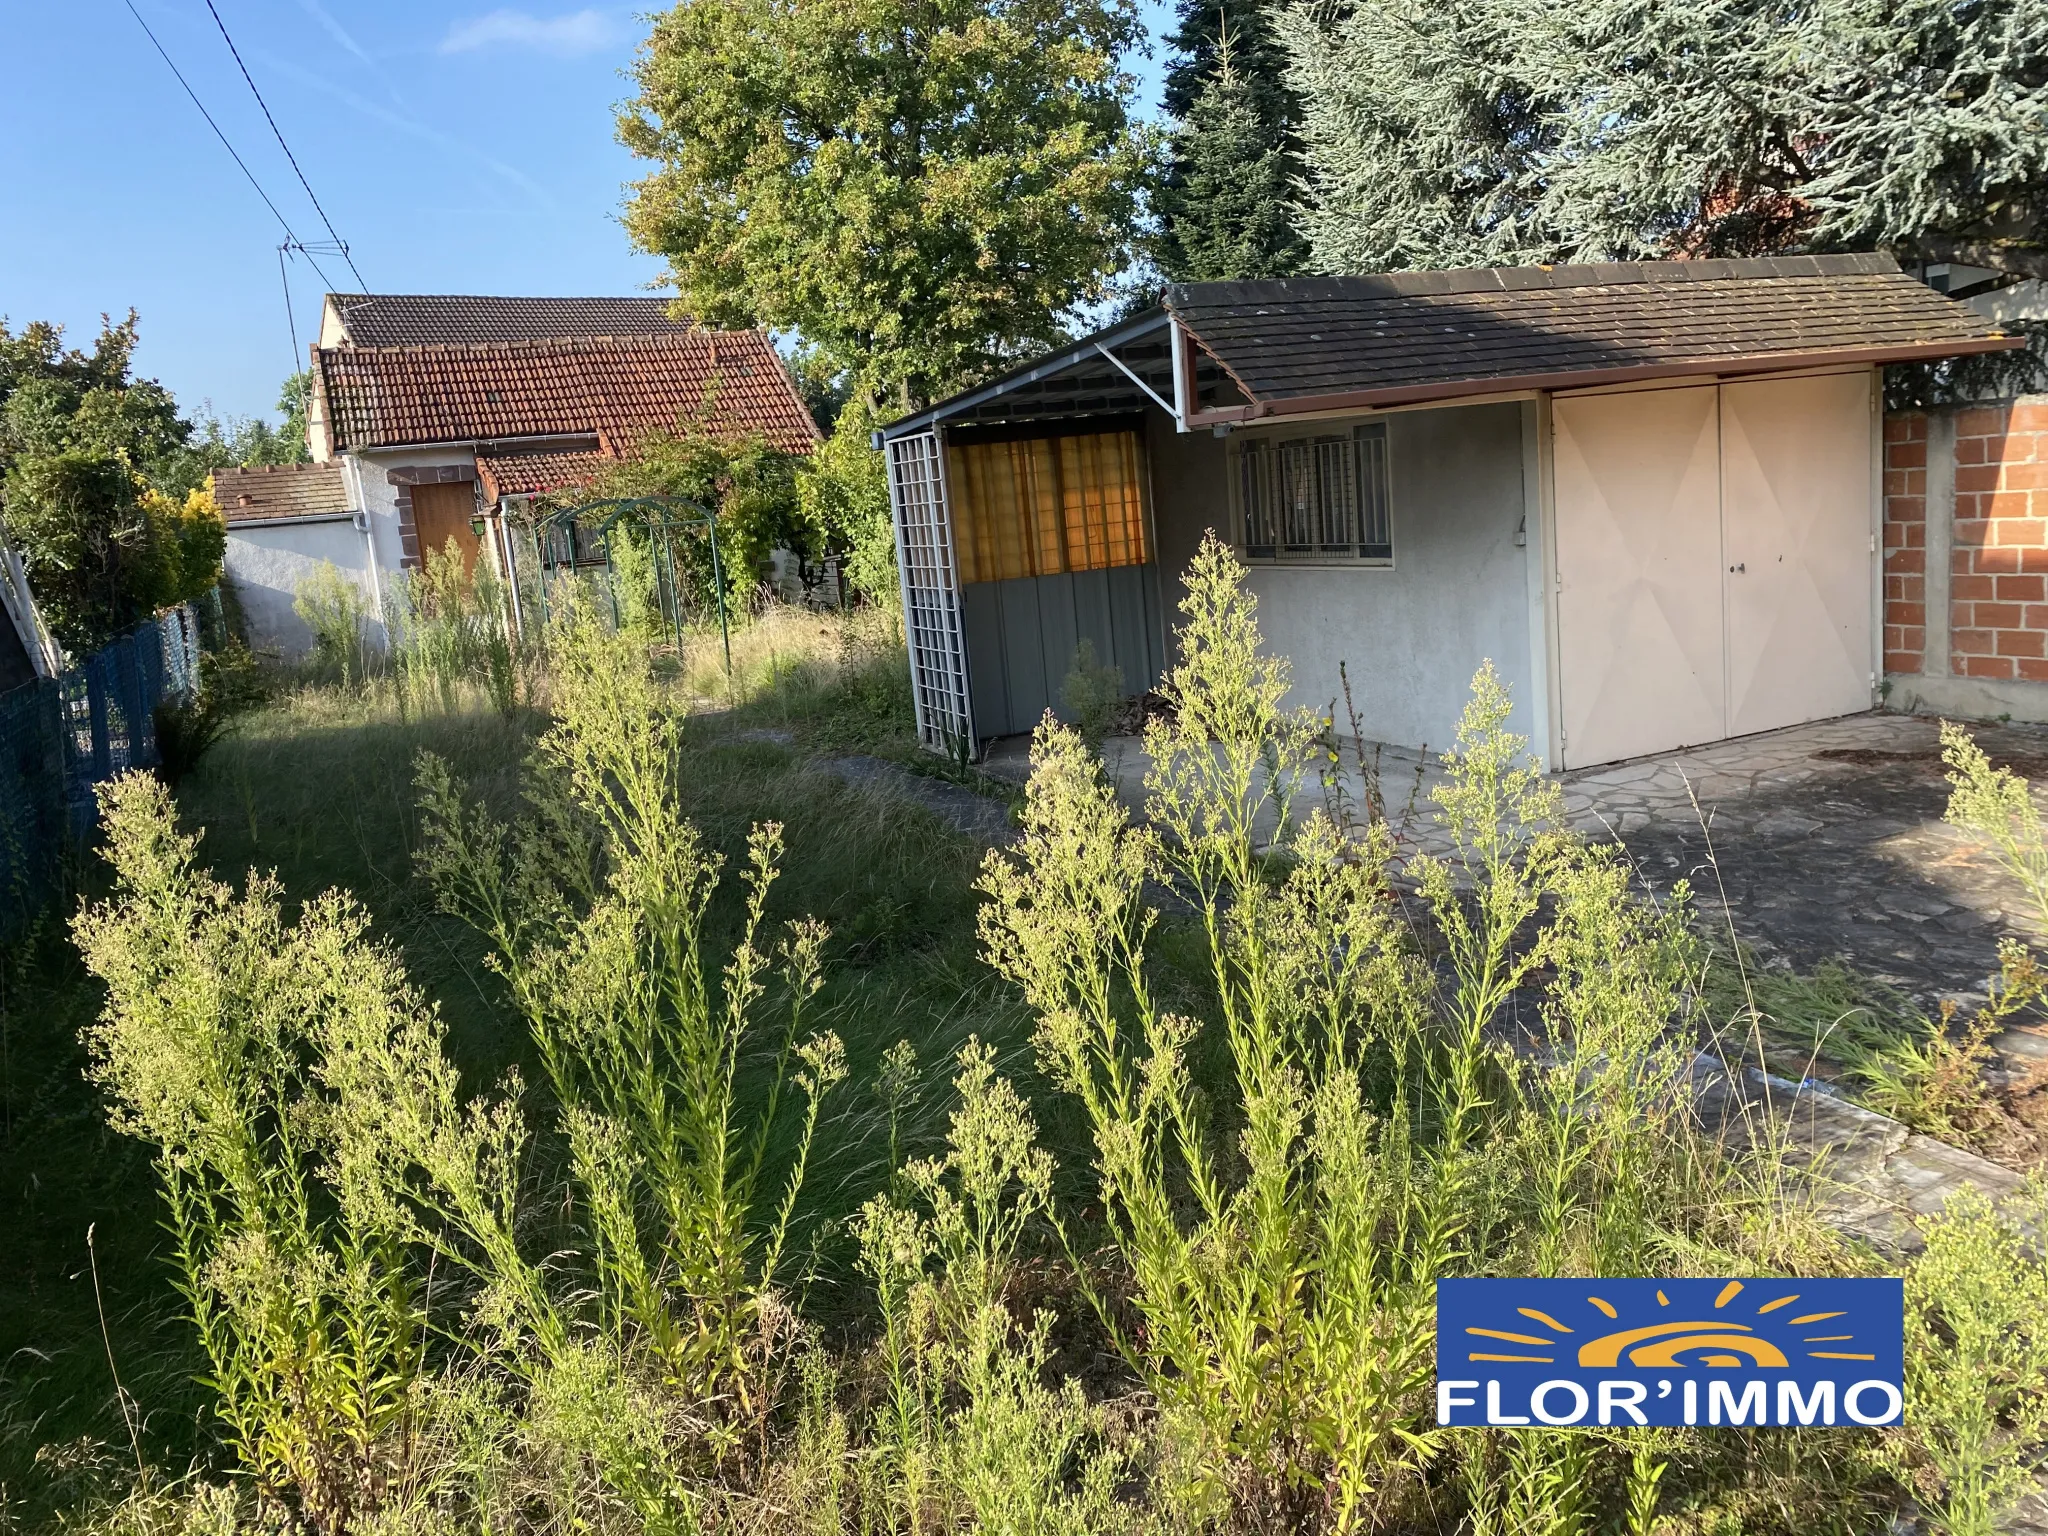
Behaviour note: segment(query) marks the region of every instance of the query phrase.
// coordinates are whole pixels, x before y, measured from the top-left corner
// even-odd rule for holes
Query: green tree
[[[91,351],[64,347],[62,327],[35,321],[16,334],[0,321],[0,510],[7,536],[23,556],[33,590],[53,633],[73,654],[85,654],[162,606],[196,597],[219,579],[226,532],[205,482],[211,467],[235,460],[181,415],[171,394],[156,382],[131,377],[139,321],[132,309],[122,323],[106,319]]]
[[[1156,261],[1165,274],[1176,281],[1231,280],[1288,275],[1300,269],[1307,249],[1294,224],[1295,185],[1303,172],[1297,138],[1302,106],[1285,81],[1286,56],[1262,0],[1183,0],[1164,88],[1164,104],[1175,121],[1167,139],[1167,164],[1154,202],[1161,222]]]
[[[823,554],[841,555],[846,579],[855,590],[872,600],[892,607],[900,597],[886,469],[882,456],[869,445],[876,419],[874,413],[861,402],[851,402],[841,411],[832,434],[796,472],[799,514]]]
[[[625,220],[637,245],[666,259],[684,309],[714,324],[756,324],[799,333],[829,371],[847,371],[868,398],[913,406],[1061,338],[1066,313],[1101,296],[1128,259],[1151,153],[1149,136],[1128,119],[1133,83],[1119,64],[1139,33],[1133,0],[685,0],[659,16],[634,68],[638,92],[619,118],[622,142],[657,168],[632,189]]]
[[[1299,269],[1307,248],[1294,227],[1293,190],[1300,168],[1287,127],[1267,114],[1272,93],[1239,67],[1228,39],[1217,53],[1215,70],[1201,85],[1187,113],[1169,134],[1171,165],[1157,198],[1162,222],[1158,264],[1175,281],[1236,280],[1288,276]]]
[[[1304,223],[1317,265],[1333,272],[1480,263],[1730,255],[1883,247],[1906,261],[1963,261],[2018,275],[2048,275],[2048,0],[1600,0],[1572,8],[1515,0],[1359,0],[1335,20],[1312,0],[1298,0],[1279,22],[1305,109],[1304,137],[1312,187]]]

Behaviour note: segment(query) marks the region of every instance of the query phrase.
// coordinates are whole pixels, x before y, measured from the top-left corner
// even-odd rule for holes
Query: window
[[[952,442],[947,448],[952,471],[958,564],[962,583],[1004,580],[1143,564],[1150,559],[1142,491],[1141,451],[1135,432],[1124,431],[1007,440]]]
[[[1345,433],[1282,439],[1244,439],[1235,446],[1233,483],[1241,547],[1248,559],[1276,561],[1356,561],[1391,563],[1392,548],[1386,429],[1376,422]]]

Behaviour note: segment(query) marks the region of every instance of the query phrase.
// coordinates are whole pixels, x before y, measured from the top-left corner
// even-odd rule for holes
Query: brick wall
[[[2048,404],[2015,403],[1964,408],[1955,414],[1954,511],[1951,589],[1951,672],[1967,677],[2048,681],[2048,515]]]
[[[1892,414],[1885,426],[1885,667],[1888,674],[1940,675],[1991,682],[2048,682],[2048,400],[2037,398],[1955,409],[1944,422],[1920,412]],[[1928,551],[1947,548],[1947,624],[1929,625]],[[1946,658],[1927,652],[1931,629],[1937,639],[1946,629]]]
[[[1890,415],[1885,421],[1884,472],[1884,672],[1916,674],[1923,670],[1926,624],[1926,527],[1928,420],[1923,412]]]

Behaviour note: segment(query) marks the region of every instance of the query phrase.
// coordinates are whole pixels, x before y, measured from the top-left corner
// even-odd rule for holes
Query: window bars
[[[1348,433],[1274,440],[1249,439],[1237,445],[1234,487],[1239,512],[1240,544],[1248,559],[1280,561],[1356,560],[1385,564],[1393,559],[1385,424],[1372,423]]]
[[[921,742],[930,749],[965,759],[975,747],[959,603],[958,577],[946,499],[944,454],[936,433],[917,433],[888,442],[891,505],[894,519],[916,722]]]

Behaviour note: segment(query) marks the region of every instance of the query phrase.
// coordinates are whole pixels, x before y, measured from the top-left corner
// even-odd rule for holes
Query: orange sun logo
[[[1829,1333],[1772,1339],[1761,1332],[1763,1326],[1791,1329],[1822,1325],[1847,1314],[1839,1311],[1817,1311],[1759,1324],[1735,1320],[1734,1316],[1636,1322],[1579,1340],[1575,1336],[1601,1323],[1583,1323],[1576,1328],[1545,1311],[1523,1305],[1515,1311],[1545,1329],[1546,1333],[1468,1326],[1462,1331],[1475,1339],[1572,1352],[1579,1367],[1612,1369],[1624,1361],[1638,1368],[1789,1368],[1788,1347],[1814,1360],[1873,1361],[1876,1355],[1840,1349],[1797,1349],[1800,1344],[1853,1345],[1854,1333]],[[1556,1364],[1558,1354],[1506,1353],[1474,1346],[1465,1355],[1469,1362]],[[1792,1292],[1767,1299],[1749,1315],[1761,1320],[1796,1303],[1800,1294]],[[1731,1280],[1721,1288],[1710,1309],[1719,1313],[1745,1292],[1744,1282]],[[1620,1321],[1616,1307],[1599,1295],[1588,1294],[1584,1303],[1607,1322]],[[1665,1291],[1654,1292],[1659,1307],[1671,1306]]]

